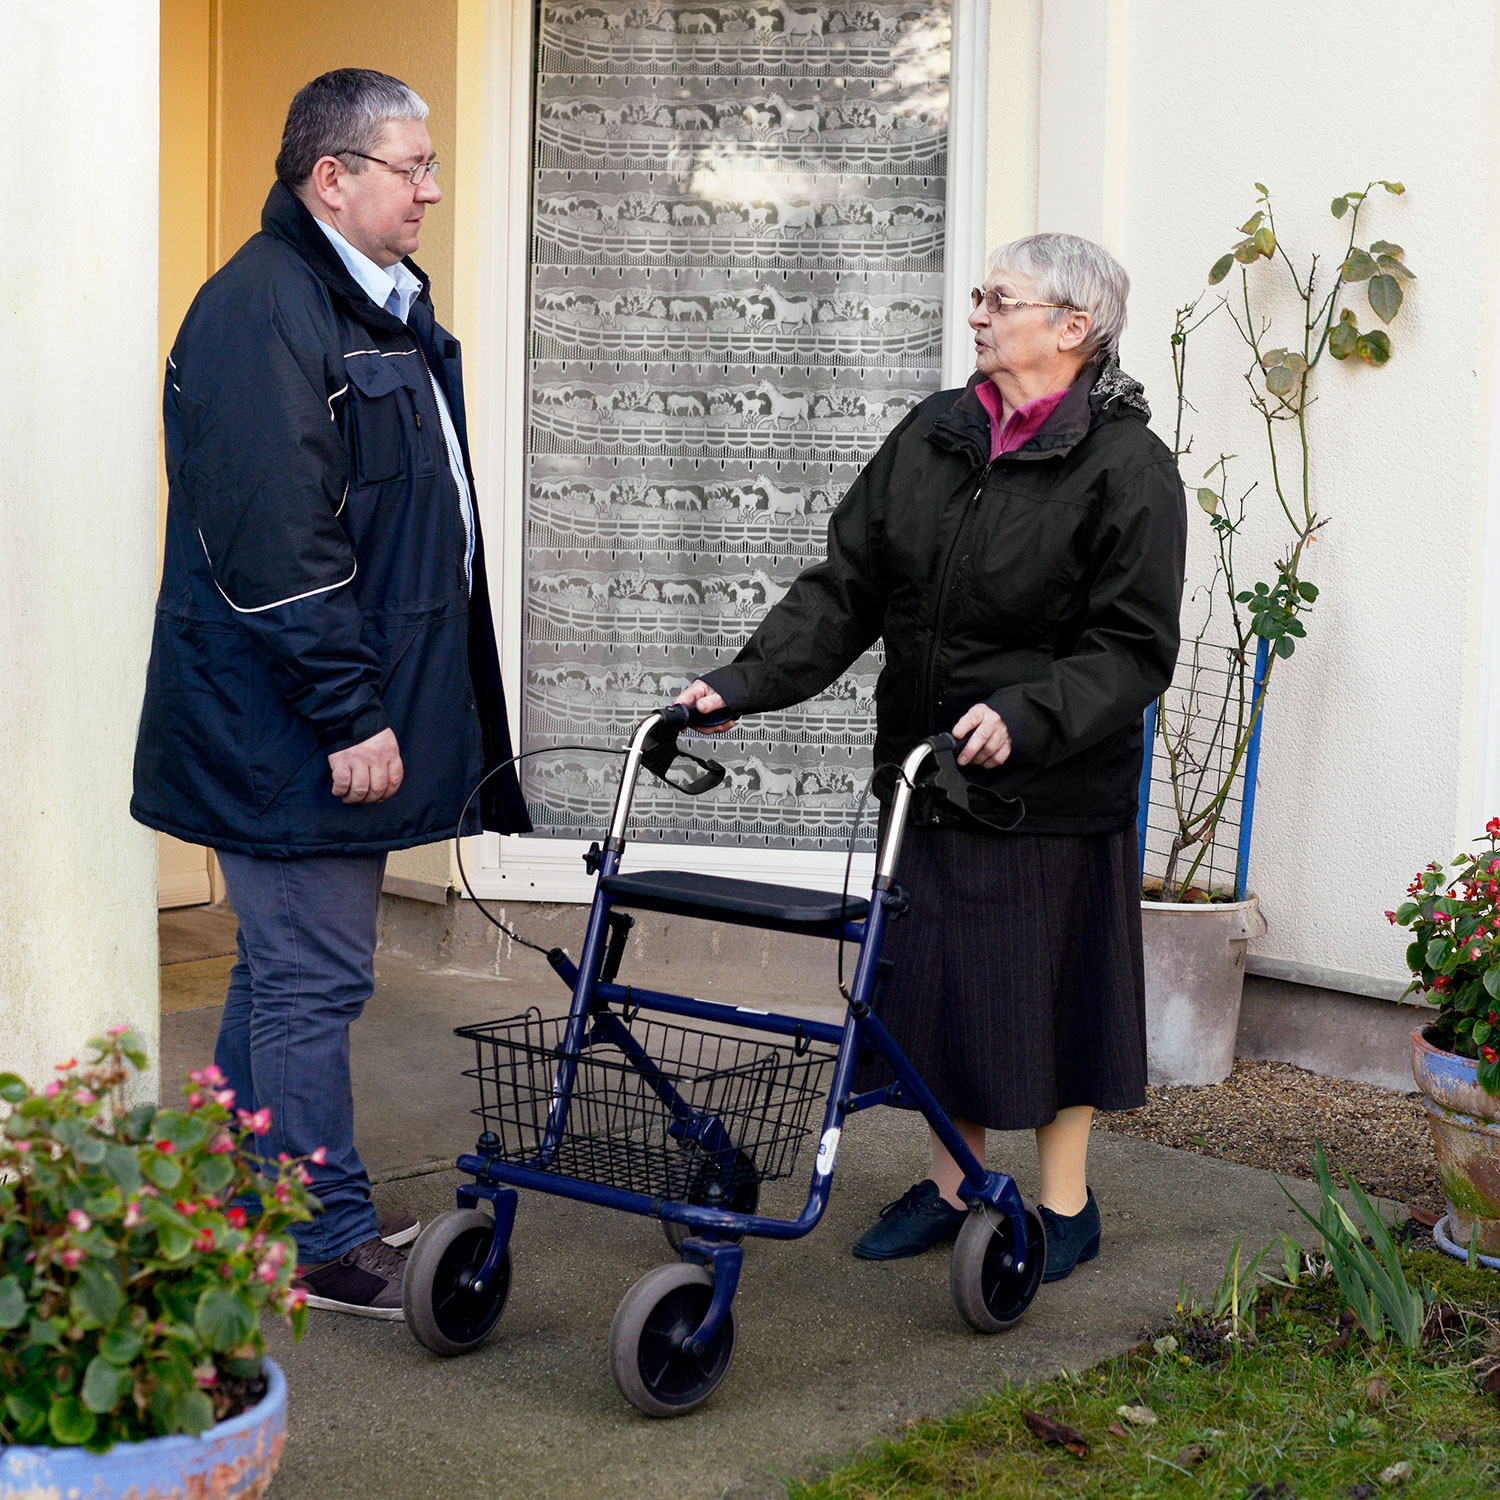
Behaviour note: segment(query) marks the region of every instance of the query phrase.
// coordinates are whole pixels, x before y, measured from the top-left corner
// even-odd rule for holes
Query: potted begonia
[[[1412,1031],[1412,1067],[1433,1137],[1448,1213],[1436,1231],[1439,1242],[1500,1257],[1500,818],[1492,818],[1477,850],[1459,853],[1447,867],[1431,862],[1412,879],[1405,901],[1386,915],[1389,922],[1407,928],[1412,936],[1405,956],[1414,978],[1408,992],[1419,991],[1434,1008],[1430,1020]]]
[[[126,1082],[147,1060],[134,1033],[118,1029],[90,1043],[90,1059],[61,1062],[45,1087],[33,1088],[13,1073],[0,1074],[5,1117],[0,1136],[0,1394],[0,1494],[108,1497],[204,1493],[244,1500],[263,1493],[280,1458],[285,1430],[285,1380],[265,1354],[259,1315],[268,1308],[285,1316],[301,1338],[306,1294],[293,1285],[297,1253],[287,1230],[315,1207],[303,1161],[263,1162],[254,1153],[254,1140],[269,1131],[269,1111],[241,1111],[213,1066],[191,1073],[180,1108],[127,1103]]]
[[[1267,931],[1256,896],[1235,873],[1249,850],[1234,824],[1249,818],[1254,788],[1254,748],[1273,681],[1307,633],[1303,618],[1320,595],[1307,575],[1310,549],[1327,522],[1318,510],[1313,455],[1316,436],[1333,411],[1316,392],[1326,356],[1378,369],[1391,358],[1392,341],[1383,327],[1362,331],[1348,296],[1363,285],[1373,315],[1387,326],[1398,315],[1412,277],[1401,246],[1381,239],[1361,249],[1358,229],[1376,189],[1400,196],[1402,183],[1377,181],[1333,199],[1331,215],[1342,224],[1340,256],[1331,278],[1315,253],[1298,265],[1280,239],[1269,191],[1257,183],[1256,209],[1238,231],[1241,237],[1208,272],[1210,287],[1238,272],[1234,290],[1204,309],[1202,296],[1177,311],[1171,342],[1176,391],[1174,453],[1209,528],[1209,575],[1184,601],[1183,643],[1177,680],[1155,707],[1151,759],[1158,796],[1143,788],[1166,842],[1148,840],[1144,863],[1143,914],[1150,1077],[1154,1083],[1218,1083],[1232,1070],[1248,942]],[[1249,404],[1264,435],[1258,478],[1241,478],[1246,460],[1228,452],[1195,453],[1189,421],[1189,352],[1205,322],[1221,312],[1231,326]],[[1272,560],[1266,577],[1246,583],[1243,553]],[[1289,343],[1275,343],[1276,312],[1291,307]]]

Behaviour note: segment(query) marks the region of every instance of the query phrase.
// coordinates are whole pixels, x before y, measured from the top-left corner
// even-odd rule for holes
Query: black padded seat
[[[617,904],[737,921],[744,924],[795,927],[819,927],[838,923],[842,917],[853,922],[868,915],[869,901],[860,897],[746,880],[676,871],[645,871],[605,877],[600,885]]]

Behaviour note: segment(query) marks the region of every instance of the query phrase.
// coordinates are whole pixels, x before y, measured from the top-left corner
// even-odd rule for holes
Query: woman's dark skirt
[[[887,927],[883,953],[894,965],[878,1014],[948,1113],[992,1129],[1044,1126],[1062,1108],[1089,1104],[1099,1110],[1130,1109],[1145,1103],[1146,1047],[1140,916],[1140,872],[1135,830],[1092,836],[1001,835],[958,827],[916,825],[906,831],[896,882],[911,895],[910,910]],[[857,1087],[877,1088],[891,1079],[883,1062],[860,1067]]]

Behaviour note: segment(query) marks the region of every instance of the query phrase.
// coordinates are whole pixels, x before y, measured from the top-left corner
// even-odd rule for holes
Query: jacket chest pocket
[[[427,378],[416,352],[382,356],[372,353],[346,359],[351,398],[346,406],[344,434],[350,450],[352,478],[356,485],[373,485],[408,476],[435,472],[435,442],[428,439],[427,428],[437,426],[435,419],[424,424],[418,382]]]
[[[1092,513],[1087,507],[1053,499],[1041,500],[1011,493],[995,501],[993,515],[981,518],[968,546],[961,579],[962,613],[968,621],[989,627],[1053,625],[1075,609],[1087,583]]]

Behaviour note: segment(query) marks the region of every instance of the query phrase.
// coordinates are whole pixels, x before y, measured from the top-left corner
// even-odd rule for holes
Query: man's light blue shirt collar
[[[412,303],[421,289],[421,282],[401,261],[388,268],[382,268],[347,241],[334,227],[321,219],[316,220],[351,275],[376,305],[394,313],[402,322],[406,321]],[[394,291],[398,304],[393,308],[390,301]]]

